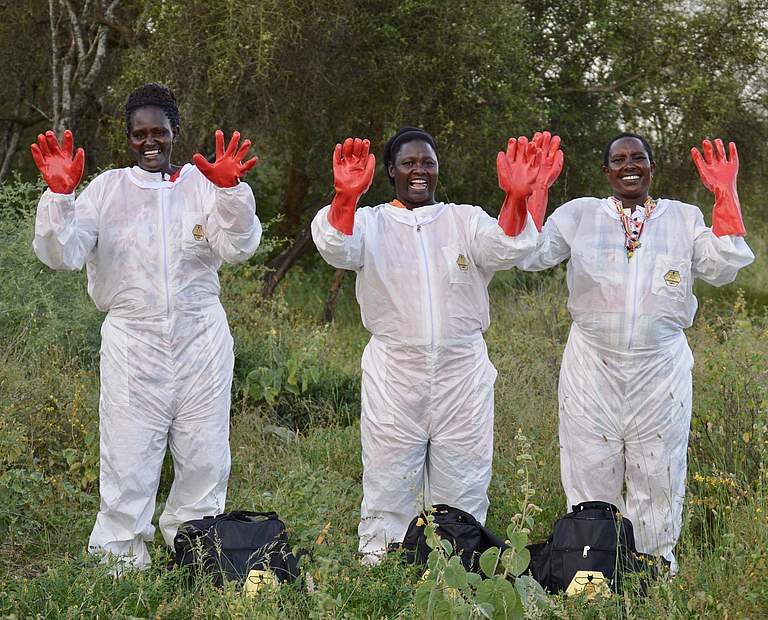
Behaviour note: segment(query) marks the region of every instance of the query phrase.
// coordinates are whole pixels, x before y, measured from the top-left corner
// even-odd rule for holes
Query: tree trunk
[[[6,132],[3,142],[3,147],[2,164],[0,164],[0,183],[4,180],[8,174],[12,160],[17,151],[22,127],[17,123],[12,123]]]
[[[337,269],[334,275],[330,289],[325,304],[323,316],[323,322],[327,324],[332,322],[334,316],[342,286],[342,284],[346,271],[342,269]]]
[[[281,211],[283,218],[281,222],[281,230],[282,234],[288,237],[293,237],[301,227],[303,205],[305,201],[309,187],[309,179],[294,160],[290,165],[288,173],[288,182]]]
[[[310,230],[311,222],[308,222],[300,231],[294,241],[274,258],[267,265],[270,270],[265,274],[262,292],[263,298],[267,299],[272,296],[277,285],[283,278],[293,264],[304,254],[311,244],[311,232]]]
[[[108,51],[107,44],[108,33],[117,8],[122,0],[100,0],[96,2],[86,1],[80,5],[70,0],[49,0],[49,20],[51,49],[52,128],[60,137],[65,128],[75,129],[82,109],[90,98],[94,97],[93,89],[101,74]]]
[[[303,255],[310,246],[311,242],[310,221],[301,227],[302,206],[305,201],[309,187],[309,179],[294,159],[289,166],[288,175],[288,181],[281,212],[283,219],[281,225],[281,232],[290,237],[295,235],[295,240],[268,263],[270,270],[265,274],[262,292],[263,298],[268,299],[273,295],[275,289],[293,264]]]

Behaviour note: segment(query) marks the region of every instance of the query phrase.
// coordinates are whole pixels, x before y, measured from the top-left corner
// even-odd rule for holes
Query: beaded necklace
[[[620,218],[625,236],[625,249],[627,254],[627,258],[631,259],[636,249],[640,248],[641,244],[639,240],[644,228],[646,222],[650,219],[651,215],[656,207],[656,203],[650,196],[644,201],[645,214],[645,218],[636,220],[625,213],[622,202],[611,196],[609,200],[616,210]]]

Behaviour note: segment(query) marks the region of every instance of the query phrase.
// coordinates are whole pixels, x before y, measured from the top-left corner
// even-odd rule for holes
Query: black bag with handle
[[[462,564],[469,571],[480,573],[479,560],[481,554],[490,547],[499,547],[505,550],[508,546],[499,537],[478,522],[471,514],[444,504],[439,504],[432,507],[431,513],[437,526],[436,533],[442,538],[450,542],[456,554],[460,556]],[[417,564],[425,564],[431,550],[427,544],[424,532],[425,523],[419,525],[419,519],[426,523],[426,515],[421,515],[412,520],[405,535],[402,545],[406,561]]]
[[[567,591],[575,578],[578,586],[586,586],[598,586],[604,581],[612,592],[621,593],[624,574],[643,572],[655,575],[658,559],[636,552],[632,523],[618,511],[617,507],[609,503],[597,501],[589,501],[573,506],[573,510],[555,523],[552,535],[545,542],[527,546],[532,555],[529,572],[543,587],[552,593]],[[580,576],[585,583],[579,583],[578,571],[585,571]]]
[[[175,562],[180,567],[189,566],[211,576],[214,584],[220,586],[226,581],[244,582],[252,570],[268,570],[273,573],[279,582],[292,582],[299,576],[298,563],[289,544],[285,525],[275,512],[235,511],[212,517],[188,521],[180,525],[174,540]]]

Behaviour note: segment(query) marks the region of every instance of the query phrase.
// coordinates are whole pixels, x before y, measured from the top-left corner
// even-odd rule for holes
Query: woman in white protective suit
[[[698,305],[692,290],[694,277],[717,286],[733,281],[739,269],[751,263],[754,256],[742,237],[745,233],[736,188],[738,157],[732,142],[728,158],[721,141],[703,143],[704,158],[695,148],[691,153],[704,185],[716,195],[711,228],[706,226],[700,208],[675,200],[650,198],[649,191],[655,167],[650,145],[640,135],[624,133],[612,138],[604,152],[603,171],[613,193],[607,198],[580,198],[562,205],[548,218],[535,251],[523,259],[522,269],[542,271],[567,259],[568,306],[573,322],[561,365],[559,388],[559,430],[562,482],[569,506],[591,500],[613,502],[633,523],[638,551],[663,557],[677,570],[673,551],[681,529],[691,408],[693,358],[683,330],[691,325]]]
[[[61,147],[52,131],[38,137],[38,144],[32,145],[33,157],[49,187],[38,204],[33,247],[40,260],[53,269],[78,270],[87,264],[88,292],[98,308],[108,314],[102,324],[100,418],[100,508],[89,542],[89,552],[117,559],[117,573],[125,567],[145,568],[151,564],[145,541],[152,541],[155,530],[151,522],[166,447],[170,448],[174,463],[174,479],[159,525],[167,545],[171,545],[180,522],[223,512],[230,466],[229,433],[230,392],[233,369],[233,343],[221,303],[217,271],[223,261],[234,263],[248,259],[256,251],[262,235],[251,188],[238,179],[257,163],[255,158],[242,162],[251,144],[247,139],[238,149],[239,135],[236,131],[225,152],[223,133],[216,131],[216,162],[211,164],[198,154],[193,165],[176,166],[171,163],[172,145],[179,131],[179,113],[173,92],[158,84],[147,84],[132,92],[125,108],[128,142],[138,165],[101,173],[75,198],[74,191],[83,175],[83,149],[72,158],[72,132],[65,131]]]
[[[364,492],[359,533],[363,564],[378,563],[391,543],[401,542],[410,522],[425,505],[443,503],[467,511],[483,523],[488,509],[487,489],[490,481],[493,439],[493,387],[497,372],[488,358],[482,334],[489,326],[489,303],[487,287],[495,271],[512,268],[535,248],[538,232],[526,209],[526,199],[532,192],[541,169],[552,164],[552,158],[537,155],[539,149],[524,138],[509,141],[507,152],[498,154],[499,184],[508,193],[498,221],[476,206],[443,203],[434,199],[439,167],[435,140],[423,130],[404,127],[386,144],[383,163],[396,197],[391,202],[355,211],[358,200],[371,184],[375,164],[367,140],[349,138],[336,147],[333,160],[335,195],[331,204],[318,212],[312,224],[312,236],[323,258],[334,267],[356,271],[356,293],[365,327],[373,335],[362,356],[361,430]]]

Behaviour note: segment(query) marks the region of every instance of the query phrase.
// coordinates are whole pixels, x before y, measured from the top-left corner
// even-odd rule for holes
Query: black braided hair
[[[639,140],[642,144],[648,156],[650,163],[654,163],[653,153],[650,145],[646,139],[635,133],[627,132],[623,132],[616,135],[610,140],[605,148],[603,156],[603,165],[607,167],[608,165],[610,150],[613,144],[617,141],[626,138],[633,138]]]
[[[412,141],[419,140],[426,142],[431,146],[437,157],[438,149],[434,137],[424,130],[419,128],[406,126],[399,129],[387,142],[384,147],[383,158],[384,168],[391,184],[394,185],[394,179],[389,173],[389,166],[395,159],[401,147],[405,144]]]
[[[176,98],[171,89],[163,85],[156,83],[147,83],[135,89],[129,96],[125,105],[125,119],[127,132],[131,131],[131,123],[132,113],[137,109],[146,106],[154,106],[162,109],[169,121],[173,129],[180,127],[180,116]]]

